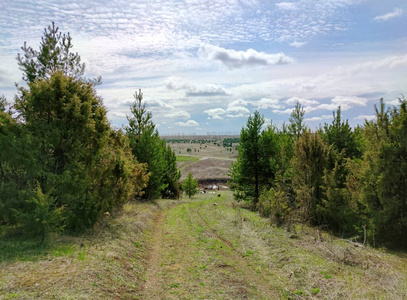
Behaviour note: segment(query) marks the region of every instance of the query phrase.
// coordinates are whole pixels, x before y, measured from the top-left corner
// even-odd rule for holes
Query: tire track
[[[203,218],[198,209],[193,209],[197,217],[197,221],[199,219],[202,225],[209,231],[212,236],[227,245],[231,250],[229,258],[232,259],[235,268],[243,270],[242,274],[245,280],[249,286],[254,285],[264,298],[265,299],[280,299],[279,295],[280,293],[273,287],[272,283],[263,276],[257,272],[251,267],[250,262],[246,260],[242,254],[236,249],[230,241],[223,237],[219,235],[216,229],[209,225],[207,221]]]
[[[148,268],[146,272],[146,281],[144,285],[144,290],[142,299],[160,299],[160,295],[157,293],[161,290],[159,288],[160,284],[159,275],[162,247],[163,249],[163,224],[165,217],[165,213],[161,211],[155,216],[154,221],[154,225],[152,230],[151,245],[151,249],[149,255],[147,259],[147,264]]]

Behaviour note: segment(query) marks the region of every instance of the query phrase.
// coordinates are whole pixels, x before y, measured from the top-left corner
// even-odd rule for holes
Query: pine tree
[[[177,167],[176,156],[174,152],[169,145],[167,146],[164,152],[164,156],[166,164],[166,170],[164,176],[164,182],[166,186],[162,193],[162,198],[166,198],[179,199],[181,191],[180,190],[179,181],[181,174]]]
[[[322,203],[324,195],[322,187],[323,183],[323,176],[327,161],[327,148],[320,137],[317,133],[312,133],[308,130],[295,142],[294,151],[294,155],[292,159],[293,175],[293,188],[295,192],[297,205],[299,209],[300,217],[311,224],[316,225],[320,225],[322,222],[322,218],[317,209]]]
[[[367,213],[369,217],[368,232],[369,240],[376,245],[384,245],[403,248],[407,247],[407,241],[404,234],[407,230],[407,204],[405,200],[407,197],[407,180],[405,175],[407,171],[407,101],[404,99],[400,99],[400,106],[395,107],[391,110],[386,108],[382,98],[379,108],[375,107],[376,113],[376,120],[367,122],[365,131],[367,144],[362,166],[362,178],[363,182],[362,195],[362,200],[366,207]]]
[[[65,75],[61,72],[56,72],[48,79],[39,80],[29,83],[29,89],[20,88],[21,96],[17,99],[15,107],[24,121],[24,128],[28,144],[31,149],[31,159],[24,166],[28,175],[27,180],[34,179],[39,182],[42,192],[47,195],[51,189],[50,199],[55,199],[57,207],[66,205],[66,225],[69,230],[80,231],[91,226],[101,218],[104,211],[120,207],[138,188],[133,175],[143,168],[137,164],[126,149],[112,149],[113,140],[118,138],[112,131],[106,116],[106,111],[92,84]]]
[[[232,164],[230,169],[231,183],[231,188],[234,192],[234,197],[239,200],[251,201],[253,206],[256,207],[259,200],[260,193],[263,188],[270,188],[270,183],[274,174],[270,160],[274,142],[273,137],[272,130],[268,133],[261,133],[264,122],[264,118],[256,111],[253,116],[249,116],[246,127],[242,128],[240,136],[240,142],[238,150],[238,158],[236,162]]]
[[[66,75],[78,79],[83,76],[85,69],[85,64],[81,63],[81,59],[78,53],[72,53],[72,39],[69,33],[65,34],[60,33],[53,21],[51,25],[44,29],[44,35],[42,38],[39,51],[33,49],[25,43],[23,47],[21,47],[23,54],[18,54],[17,59],[20,70],[23,71],[23,79],[28,82],[34,82],[35,79],[49,79],[52,74],[59,71],[64,73]],[[100,77],[95,82],[100,82]]]
[[[161,140],[153,122],[151,112],[147,111],[145,104],[143,101],[143,95],[140,90],[134,94],[135,101],[132,106],[131,109],[132,116],[127,117],[129,124],[126,128],[126,133],[129,139],[133,154],[139,162],[147,164],[147,169],[150,175],[147,187],[144,190],[144,199],[155,199],[161,196],[162,192],[167,188],[164,178],[166,170],[165,152],[166,150],[165,142]]]
[[[349,125],[348,120],[342,122],[341,117],[341,107],[339,106],[335,114],[333,112],[333,120],[331,125],[325,124],[324,128],[324,132],[322,135],[323,140],[329,145],[333,145],[333,146],[339,153],[344,150],[346,157],[354,158],[355,157],[360,157],[360,151],[358,150],[354,135],[350,126]]]
[[[306,130],[306,126],[304,124],[304,116],[305,112],[300,103],[297,102],[295,107],[292,112],[289,119],[290,125],[289,123],[288,129],[289,131],[295,138],[297,140],[301,137],[302,133]]]
[[[72,46],[70,36],[60,34],[54,24],[45,30],[39,52],[24,45],[24,55],[17,58],[28,87],[18,87],[19,95],[14,106],[17,117],[0,112],[8,128],[0,127],[0,145],[8,150],[0,153],[0,208],[4,208],[0,214],[0,222],[20,226],[26,223],[17,216],[29,216],[35,210],[46,218],[53,216],[52,211],[67,207],[63,212],[64,226],[73,231],[79,231],[90,227],[102,217],[104,211],[117,209],[143,186],[147,179],[144,166],[135,161],[129,149],[127,138],[111,129],[100,97],[95,92],[95,82],[83,80],[84,64],[81,64],[79,55],[70,52]],[[31,226],[25,225],[26,231]],[[113,147],[119,144],[121,148]]]
[[[190,198],[198,192],[197,188],[198,186],[197,180],[193,178],[193,176],[191,172],[189,172],[187,177],[188,178],[184,180],[183,185],[183,190],[187,195]]]

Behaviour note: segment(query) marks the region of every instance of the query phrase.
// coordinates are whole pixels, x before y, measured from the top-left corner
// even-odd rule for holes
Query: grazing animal
[[[221,194],[218,194],[217,197],[221,197]]]
[[[213,206],[218,206],[218,204],[217,203],[213,203]]]

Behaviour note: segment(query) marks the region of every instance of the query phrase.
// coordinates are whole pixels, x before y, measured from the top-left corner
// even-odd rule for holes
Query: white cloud
[[[243,113],[239,114],[233,115],[230,114],[227,114],[226,117],[231,118],[247,118],[248,116],[247,114]]]
[[[175,111],[167,114],[164,116],[168,118],[181,119],[189,119],[190,117],[190,113],[187,112],[182,110],[177,110],[179,111]]]
[[[198,53],[200,57],[209,60],[217,60],[221,62],[230,69],[234,69],[238,68],[247,67],[263,66],[272,65],[281,65],[294,63],[294,59],[282,53],[273,54],[269,54],[251,49],[249,49],[246,51],[238,51],[231,49],[227,49],[212,45],[208,44],[203,44],[199,49]]]
[[[295,3],[289,2],[281,2],[274,4],[279,8],[277,9],[286,10],[296,10],[298,9]]]
[[[270,108],[275,109],[280,109],[284,107],[280,105],[279,104],[279,100],[277,99],[261,98],[260,100],[256,101],[252,101],[252,104],[256,106],[257,106],[257,110],[262,109],[266,109]]]
[[[307,44],[307,42],[301,42],[295,41],[291,43],[290,42],[290,46],[297,47],[295,48],[300,48]]]
[[[324,120],[333,119],[333,115],[323,115],[319,117],[317,117],[305,118],[304,121],[320,121]]]
[[[316,107],[316,109],[320,109],[335,110],[340,106],[342,111],[346,111],[350,109],[355,106],[366,106],[367,102],[367,100],[368,99],[359,97],[353,96],[337,96],[332,99],[330,104],[321,104]]]
[[[244,114],[248,114],[250,112],[246,107],[240,106],[230,106],[227,108],[227,112],[231,113]]]
[[[248,104],[248,102],[242,99],[237,99],[239,100],[235,100],[229,103],[228,106],[228,107],[239,106],[247,106]]]
[[[282,114],[291,114],[293,110],[293,108],[287,108],[289,109],[281,110],[277,110],[279,109],[273,110],[272,111],[273,113]]]
[[[286,104],[291,105],[296,105],[296,103],[300,103],[302,106],[306,106],[317,105],[319,104],[319,102],[315,100],[304,99],[296,97],[291,97],[285,101]]]
[[[251,112],[246,107],[248,104],[248,102],[242,99],[238,99],[233,101],[229,103],[226,109],[220,108],[216,108],[210,109],[203,111],[208,115],[208,119],[215,119],[220,120],[224,118],[224,117],[231,118],[235,118],[247,116]]]
[[[248,102],[242,99],[237,99],[239,100],[235,100],[229,103],[227,108],[225,112],[230,113],[226,115],[226,117],[233,118],[237,118],[247,116],[251,112],[246,107],[248,104]]]
[[[228,95],[231,93],[225,89],[221,86],[214,84],[209,84],[199,85],[187,82],[183,78],[177,77],[169,77],[164,82],[167,89],[176,91],[180,90],[184,91],[186,96],[192,97],[196,97],[198,96],[202,97],[217,96],[223,96]]]
[[[374,115],[360,115],[356,117],[353,119],[358,120],[366,120],[371,121],[369,120],[373,120],[377,117]]]
[[[398,8],[395,8],[392,12],[377,16],[373,19],[376,21],[387,21],[391,19],[399,17],[403,14],[403,10]]]
[[[198,127],[199,125],[199,123],[193,120],[189,120],[186,122],[176,122],[175,124],[182,127]]]
[[[111,115],[116,117],[125,118],[127,117],[127,114],[126,113],[118,112],[112,112]]]
[[[208,116],[209,119],[219,119],[217,120],[223,119],[222,115],[226,114],[226,111],[224,109],[220,108],[215,108],[213,109],[209,109],[204,111]]]

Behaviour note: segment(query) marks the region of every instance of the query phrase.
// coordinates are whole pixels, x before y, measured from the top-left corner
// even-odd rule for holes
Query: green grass
[[[71,243],[60,240],[45,244],[38,238],[33,238],[21,236],[15,236],[11,237],[0,237],[0,262],[27,261],[36,261],[50,257],[55,257],[71,255],[74,252],[75,246]]]
[[[393,253],[366,247],[357,247],[324,233],[324,241],[318,241],[314,228],[298,225],[291,232],[272,226],[268,219],[262,218],[256,213],[243,208],[242,204],[233,201],[231,192],[221,191],[221,197],[208,194],[196,195],[193,200],[177,201],[160,200],[155,203],[126,204],[121,214],[110,218],[92,233],[79,237],[64,237],[48,246],[42,246],[38,240],[27,240],[21,238],[0,238],[0,299],[22,298],[65,299],[88,298],[157,299],[161,297],[168,299],[300,299],[304,298],[343,299],[407,299],[407,254],[401,252]],[[149,289],[144,289],[149,279],[156,283]],[[157,249],[156,256],[152,260],[151,249]],[[295,233],[296,239],[290,238]]]
[[[194,162],[199,160],[200,159],[199,157],[189,156],[176,156],[176,161],[179,162]]]

